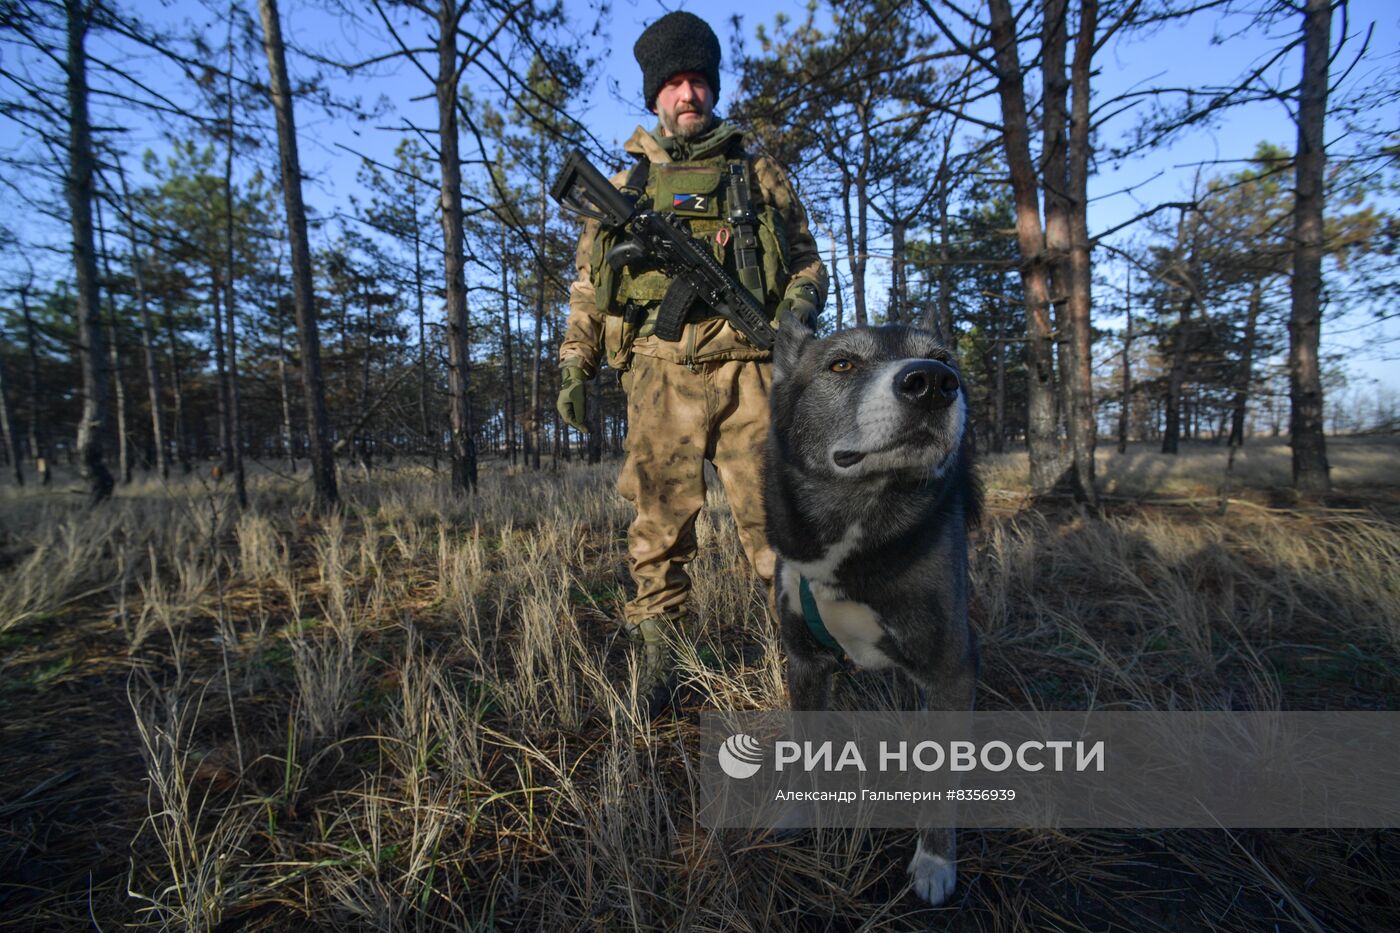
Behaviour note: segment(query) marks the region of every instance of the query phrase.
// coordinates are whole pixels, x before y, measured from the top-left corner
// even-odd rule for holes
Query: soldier
[[[775,557],[766,544],[759,472],[768,425],[771,356],[700,301],[691,309],[677,340],[656,333],[657,310],[673,279],[645,261],[615,270],[604,260],[618,233],[589,220],[579,242],[567,330],[560,350],[562,387],[557,406],[564,421],[584,431],[584,383],[595,375],[601,353],[620,374],[628,402],[627,454],[617,488],[637,509],[627,541],[637,593],[624,609],[626,632],[642,645],[640,698],[653,715],[671,699],[671,667],[662,631],[674,621],[691,588],[685,566],[696,554],[695,520],[706,498],[703,462],[710,459],[724,486],[745,553],[755,572],[771,586]],[[771,159],[746,153],[739,130],[713,115],[720,87],[720,44],[712,29],[695,14],[673,11],[650,25],[634,45],[647,106],[659,119],[653,131],[638,127],[623,148],[637,160],[632,169],[613,178],[613,185],[686,219],[692,232],[777,321],[792,312],[812,324],[826,296],[827,279],[803,209],[782,169]],[[743,195],[731,179],[736,171],[747,181],[751,209],[748,218],[735,221],[730,211]]]

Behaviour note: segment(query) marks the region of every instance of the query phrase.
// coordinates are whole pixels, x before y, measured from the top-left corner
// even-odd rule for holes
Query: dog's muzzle
[[[949,406],[956,398],[960,387],[958,375],[952,368],[936,360],[915,360],[900,369],[894,377],[894,389],[897,397],[908,403],[929,411]]]

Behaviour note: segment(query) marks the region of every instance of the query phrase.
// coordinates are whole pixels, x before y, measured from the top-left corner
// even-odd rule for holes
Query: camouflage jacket
[[[570,315],[560,353],[561,364],[577,363],[591,378],[603,353],[612,368],[626,370],[634,353],[684,364],[706,361],[770,359],[771,354],[753,345],[723,318],[709,316],[686,324],[679,340],[667,341],[653,335],[634,337],[629,327],[625,327],[619,307],[600,308],[591,273],[600,224],[587,220],[576,251],[577,276],[570,289]],[[810,283],[823,298],[827,288],[827,274],[808,226],[807,216],[782,168],[768,156],[751,157],[754,210],[770,206],[782,229],[777,237],[786,244],[787,289],[798,283]],[[632,156],[645,155],[654,166],[673,162],[669,154],[652,133],[639,126],[623,147]],[[628,173],[624,171],[610,180],[621,189]],[[775,311],[776,300],[767,310]]]

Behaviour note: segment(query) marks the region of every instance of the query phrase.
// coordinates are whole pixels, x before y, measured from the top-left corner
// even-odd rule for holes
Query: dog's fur
[[[806,576],[826,628],[854,663],[865,668],[898,668],[920,687],[925,709],[972,710],[977,666],[976,641],[967,620],[968,568],[967,528],[979,513],[980,493],[972,468],[966,392],[950,355],[928,332],[902,326],[856,328],[821,340],[788,315],[777,336],[764,486],[768,541],[777,554],[776,600],[788,668],[791,703],[794,710],[820,710],[827,706],[831,677],[841,660],[817,641],[805,623],[798,590],[800,576]],[[924,828],[909,869],[917,895],[936,906],[948,897],[956,881],[955,830]]]

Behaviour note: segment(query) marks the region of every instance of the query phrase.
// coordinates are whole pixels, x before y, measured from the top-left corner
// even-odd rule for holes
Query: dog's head
[[[771,393],[774,452],[783,463],[808,473],[846,479],[886,478],[920,482],[941,477],[958,459],[967,423],[967,402],[961,375],[948,350],[926,331],[899,325],[855,328],[820,339],[792,316],[786,316],[777,336],[774,351],[774,380]]]

